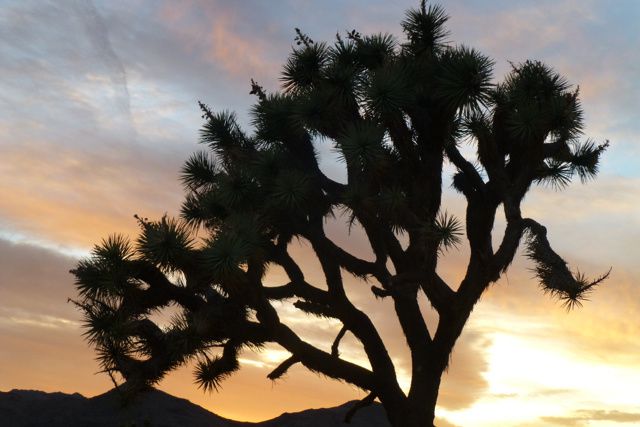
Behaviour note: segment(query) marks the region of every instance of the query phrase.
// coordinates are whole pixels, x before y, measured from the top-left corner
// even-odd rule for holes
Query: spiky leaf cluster
[[[582,301],[586,300],[593,288],[602,282],[609,276],[608,272],[595,279],[591,280],[579,271],[574,274],[568,269],[567,264],[560,256],[553,251],[546,237],[546,228],[536,224],[528,229],[526,243],[526,256],[534,262],[533,270],[540,283],[541,288],[546,292],[560,299],[565,307],[569,309],[582,305]]]
[[[508,179],[513,182],[520,182],[519,192],[523,195],[530,183],[538,183],[560,189],[565,188],[576,174],[584,182],[597,174],[601,154],[607,149],[609,143],[597,144],[590,140],[583,142],[579,140],[583,127],[583,113],[577,88],[572,88],[568,81],[544,63],[537,61],[526,61],[520,64],[512,64],[512,69],[503,82],[488,90],[489,96],[482,95],[474,105],[484,107],[475,111],[467,107],[467,112],[461,120],[460,136],[471,138],[478,145],[478,160],[483,169],[487,170],[492,178]],[[495,173],[506,174],[500,177]]]
[[[439,244],[442,249],[449,249],[458,247],[461,242],[461,238],[463,231],[463,227],[459,220],[454,216],[445,211],[438,214],[438,215],[433,225],[429,231],[432,238],[438,241]]]
[[[424,53],[430,54],[438,51],[444,48],[449,32],[445,25],[449,18],[445,11],[441,6],[431,4],[427,6],[425,0],[421,1],[419,9],[411,9],[407,12],[405,20],[401,24],[408,39],[406,47],[413,55],[419,56]]]
[[[72,272],[76,278],[78,297],[74,302],[84,315],[85,335],[90,343],[95,346],[102,369],[110,373],[120,373],[126,381],[129,389],[142,389],[159,381],[165,373],[192,359],[199,358],[213,346],[223,345],[232,340],[236,349],[251,344],[241,331],[248,325],[247,300],[228,290],[238,286],[237,277],[229,278],[229,262],[236,268],[240,255],[233,255],[237,250],[233,243],[229,245],[223,234],[214,239],[197,244],[188,228],[179,221],[165,216],[160,221],[152,222],[138,217],[141,233],[134,245],[122,236],[110,237],[94,248],[91,256],[80,262]],[[168,324],[159,324],[154,316],[159,311],[174,312],[172,319]],[[215,372],[209,371],[207,379],[217,381],[212,376]],[[225,256],[235,258],[225,264]],[[219,371],[219,378],[226,376],[225,371]],[[225,254],[223,245],[232,255]]]
[[[220,390],[221,381],[228,377],[240,368],[237,358],[239,350],[235,347],[233,342],[229,342],[224,348],[223,354],[212,358],[205,354],[201,356],[196,365],[195,372],[196,383],[206,391]]]

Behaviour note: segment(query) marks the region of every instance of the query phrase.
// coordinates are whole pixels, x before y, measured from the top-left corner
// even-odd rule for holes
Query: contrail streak
[[[95,52],[102,60],[107,69],[108,74],[112,84],[116,92],[116,106],[126,118],[131,126],[134,130],[130,105],[130,97],[128,88],[126,71],[120,59],[115,52],[109,39],[109,31],[104,20],[95,6],[92,0],[76,0],[72,3],[85,26],[86,33]]]

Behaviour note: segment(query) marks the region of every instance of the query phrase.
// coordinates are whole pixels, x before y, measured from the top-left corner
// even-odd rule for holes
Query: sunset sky
[[[398,26],[406,9],[419,3],[411,0],[360,0],[182,1],[0,0],[0,392],[16,388],[97,395],[112,387],[83,338],[79,314],[67,300],[75,293],[69,269],[101,239],[115,232],[133,235],[138,231],[133,214],[151,218],[178,214],[183,192],[178,178],[181,165],[196,149],[201,120],[197,99],[217,110],[232,109],[248,129],[250,104],[249,82],[252,77],[269,90],[277,90],[280,68],[291,49],[296,26],[316,40],[333,40],[336,31],[389,32],[403,38]],[[640,426],[640,30],[640,0],[450,0],[441,2],[450,15],[451,42],[473,46],[496,60],[494,80],[499,81],[513,62],[542,59],[580,87],[586,125],[585,136],[600,142],[610,139],[611,147],[604,157],[599,178],[585,185],[575,181],[563,192],[537,187],[526,199],[522,212],[547,226],[551,243],[573,266],[593,277],[613,268],[611,276],[580,309],[569,312],[538,289],[527,260],[521,258],[482,299],[458,343],[442,387],[437,414],[444,426]],[[269,346],[260,354],[244,353],[242,371],[224,383],[222,393],[206,394],[196,388],[188,368],[169,375],[159,387],[231,419],[257,421],[312,407],[332,406],[365,396],[355,388],[317,376],[296,365],[284,379],[273,383],[265,377],[288,353]],[[404,384],[409,364],[400,332],[387,302],[376,301],[365,286],[353,280],[350,293],[359,306],[368,310],[388,343]],[[304,337],[317,344],[333,338],[337,325],[303,317],[283,306],[280,311]],[[461,279],[467,253],[463,247],[445,256],[439,271],[453,284]],[[317,142],[325,170],[340,174],[328,140]],[[463,214],[463,200],[447,187],[443,204],[450,213]],[[364,245],[360,235],[344,236],[334,229],[337,239],[355,250]],[[306,246],[296,251],[312,275],[319,273]],[[342,352],[354,361],[363,360],[355,342],[348,342]]]

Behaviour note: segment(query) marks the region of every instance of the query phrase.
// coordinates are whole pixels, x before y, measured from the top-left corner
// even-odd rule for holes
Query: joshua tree
[[[314,372],[350,383],[369,393],[360,406],[379,399],[394,427],[432,426],[440,381],[458,337],[483,292],[507,270],[522,241],[543,290],[559,298],[570,309],[609,274],[592,280],[569,270],[564,260],[551,248],[545,227],[534,219],[521,217],[521,203],[532,185],[550,185],[562,191],[576,174],[584,182],[596,175],[599,158],[609,143],[579,142],[583,122],[578,90],[545,64],[533,61],[515,64],[501,83],[492,83],[492,61],[474,49],[447,43],[446,16],[441,7],[423,4],[407,12],[401,27],[407,39],[400,43],[390,34],[363,35],[353,30],[330,45],[316,42],[296,28],[296,45],[283,69],[281,92],[269,93],[252,80],[254,134],[246,135],[230,112],[214,112],[201,102],[204,122],[200,139],[207,149],[190,157],[181,173],[187,193],[179,220],[165,217],[157,221],[136,217],[142,230],[134,244],[119,236],[108,238],[74,269],[79,295],[76,303],[85,314],[87,339],[96,347],[104,371],[121,374],[129,391],[153,384],[181,364],[194,361],[196,381],[206,390],[218,388],[221,380],[239,369],[238,354],[273,342],[292,354],[267,377],[277,379],[297,362]],[[399,386],[393,361],[369,316],[349,300],[342,275],[352,274],[378,298],[392,302],[389,316],[397,316],[411,356],[411,384],[407,391]],[[328,350],[307,343],[281,320],[273,302],[290,303],[303,314],[337,319],[343,326]],[[327,220],[336,216],[364,231],[373,254],[370,260],[341,248],[325,234]],[[464,235],[470,251],[466,273],[461,283],[446,283],[435,269],[448,248],[461,244]],[[444,160],[454,165],[453,187],[467,200],[464,225],[441,207]],[[319,168],[316,144],[331,144],[343,161],[346,182],[328,176]],[[300,239],[309,243],[322,268],[322,277],[310,277],[289,253]],[[338,349],[345,332],[355,336],[371,366],[360,366],[341,358]],[[422,292],[438,314],[438,325],[430,331],[417,300]],[[503,210],[507,225],[496,249],[491,242],[497,209]],[[264,285],[271,266],[281,266],[289,280],[279,286]],[[157,310],[172,306],[176,314],[170,325],[161,327],[151,317]],[[469,161],[458,148],[462,140],[473,141],[478,153]]]

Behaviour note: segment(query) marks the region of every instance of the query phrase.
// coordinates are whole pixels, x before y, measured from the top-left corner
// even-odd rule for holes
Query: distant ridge
[[[354,402],[350,402],[334,408],[318,409],[311,409],[296,413],[285,413],[271,420],[255,423],[234,421],[219,416],[185,399],[179,398],[155,389],[138,396],[132,404],[122,407],[120,397],[115,389],[92,398],[87,398],[79,394],[51,393],[29,390],[14,390],[7,392],[0,392],[0,424],[4,427],[172,427],[344,427],[390,427],[381,405],[375,405],[359,410],[349,425],[343,422],[344,416]]]

